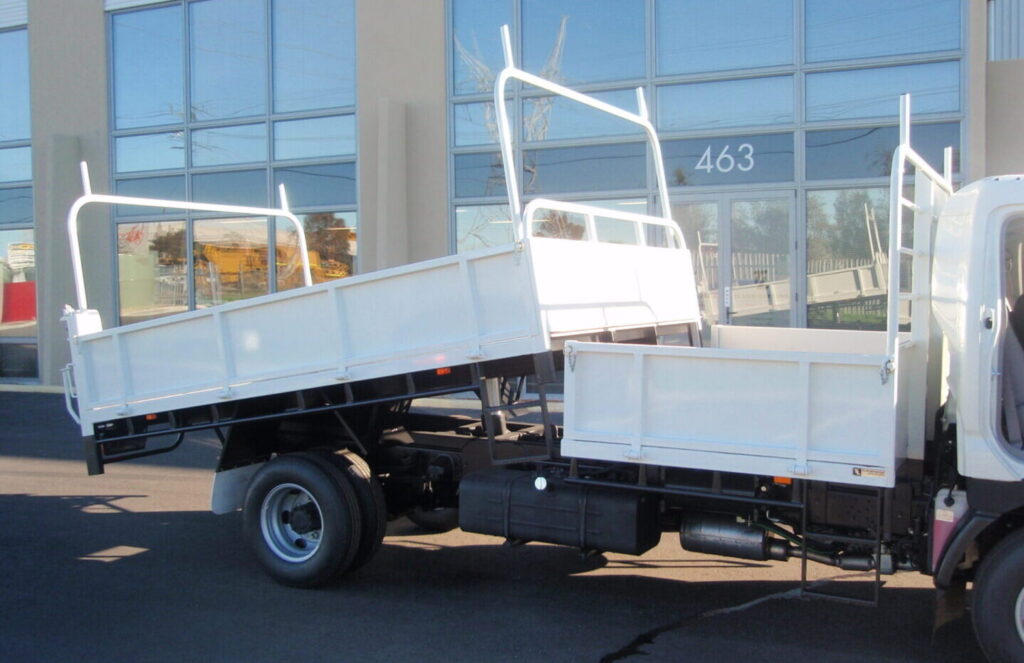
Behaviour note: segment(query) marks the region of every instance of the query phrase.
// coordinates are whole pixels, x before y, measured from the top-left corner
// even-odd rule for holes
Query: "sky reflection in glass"
[[[794,122],[793,105],[793,78],[788,76],[696,83],[662,87],[658,89],[658,124],[660,129],[669,131],[680,130],[709,130],[728,127],[788,124]]]
[[[903,0],[897,3],[890,0],[806,0],[805,18],[807,60],[811,62],[876,57],[959,49],[961,0]]]
[[[645,75],[645,3],[638,0],[592,0],[582,3],[571,0],[523,0],[523,69],[569,85],[592,82],[637,78]]]
[[[355,101],[354,77],[355,63],[354,16],[353,0],[277,0],[273,5],[273,51],[274,111],[279,112],[310,110],[353,105]]]
[[[199,2],[190,4],[191,44],[191,119],[197,121],[258,115],[266,113],[266,31],[264,5],[261,0],[218,0],[214,2]]]
[[[0,141],[29,140],[31,132],[29,87],[28,45],[27,31],[23,29],[4,32],[0,32],[0,80],[3,86],[3,102],[0,106]]]
[[[657,73],[663,75],[731,70],[793,64],[793,0],[718,0],[711,2],[704,0],[659,0],[656,5]]]

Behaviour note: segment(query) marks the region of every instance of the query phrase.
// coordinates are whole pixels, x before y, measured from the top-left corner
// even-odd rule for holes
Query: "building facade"
[[[1024,170],[1024,137],[1014,123],[1024,98],[1023,0],[727,0],[142,0],[0,0],[0,283],[0,383],[58,385],[67,354],[60,310],[74,301],[65,217],[82,190],[78,163],[87,162],[94,191],[259,206],[278,205],[277,185],[284,183],[292,210],[304,221],[314,280],[332,279],[508,241],[511,233],[492,100],[493,78],[503,65],[499,26],[511,26],[514,56],[521,67],[636,111],[635,88],[642,88],[663,143],[673,213],[701,270],[702,302],[709,319],[742,324],[875,328],[884,322],[884,295],[865,286],[840,302],[822,295],[817,285],[845,269],[870,270],[885,259],[889,157],[898,137],[898,95],[912,93],[914,147],[941,170],[943,147],[953,146],[956,181]],[[211,218],[162,209],[89,209],[80,222],[88,300],[107,326],[130,323],[296,286],[299,255],[292,231],[267,220]],[[655,183],[642,137],[626,126],[522,86],[508,90],[524,197],[547,196],[656,213]]]

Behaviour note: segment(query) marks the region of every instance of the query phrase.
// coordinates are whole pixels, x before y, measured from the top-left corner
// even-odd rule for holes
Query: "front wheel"
[[[972,622],[980,645],[989,661],[1024,661],[1024,530],[1018,530],[1000,541],[983,560],[975,581],[972,596]]]
[[[263,567],[275,580],[291,586],[312,587],[328,584],[349,568],[357,551],[361,537],[359,506],[352,487],[333,463],[306,455],[283,455],[269,462],[253,477],[246,494],[243,516],[245,536]]]

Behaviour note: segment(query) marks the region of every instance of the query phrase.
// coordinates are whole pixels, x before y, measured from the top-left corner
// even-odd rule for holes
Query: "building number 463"
[[[705,171],[710,174],[716,171],[723,173],[729,173],[735,168],[744,172],[752,170],[755,165],[753,146],[749,143],[743,143],[738,146],[735,158],[730,151],[731,146],[726,144],[715,158],[712,153],[712,146],[708,146],[703,153],[695,169]]]

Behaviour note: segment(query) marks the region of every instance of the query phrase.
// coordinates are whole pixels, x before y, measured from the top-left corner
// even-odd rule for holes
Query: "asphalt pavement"
[[[219,517],[208,512],[209,489],[218,448],[214,436],[197,437],[169,455],[110,466],[103,476],[87,477],[79,434],[57,395],[0,392],[0,661],[226,661],[632,661],[962,661],[982,661],[965,616],[933,630],[934,595],[929,578],[911,573],[886,578],[879,608],[796,598],[800,563],[764,563],[704,556],[681,550],[676,536],[666,532],[660,545],[640,558],[614,554],[587,560],[571,549],[535,544],[510,548],[497,538],[463,533],[426,534],[403,519],[393,522],[380,553],[368,565],[328,590],[301,590],[279,586],[265,576],[241,541],[239,513]]]

